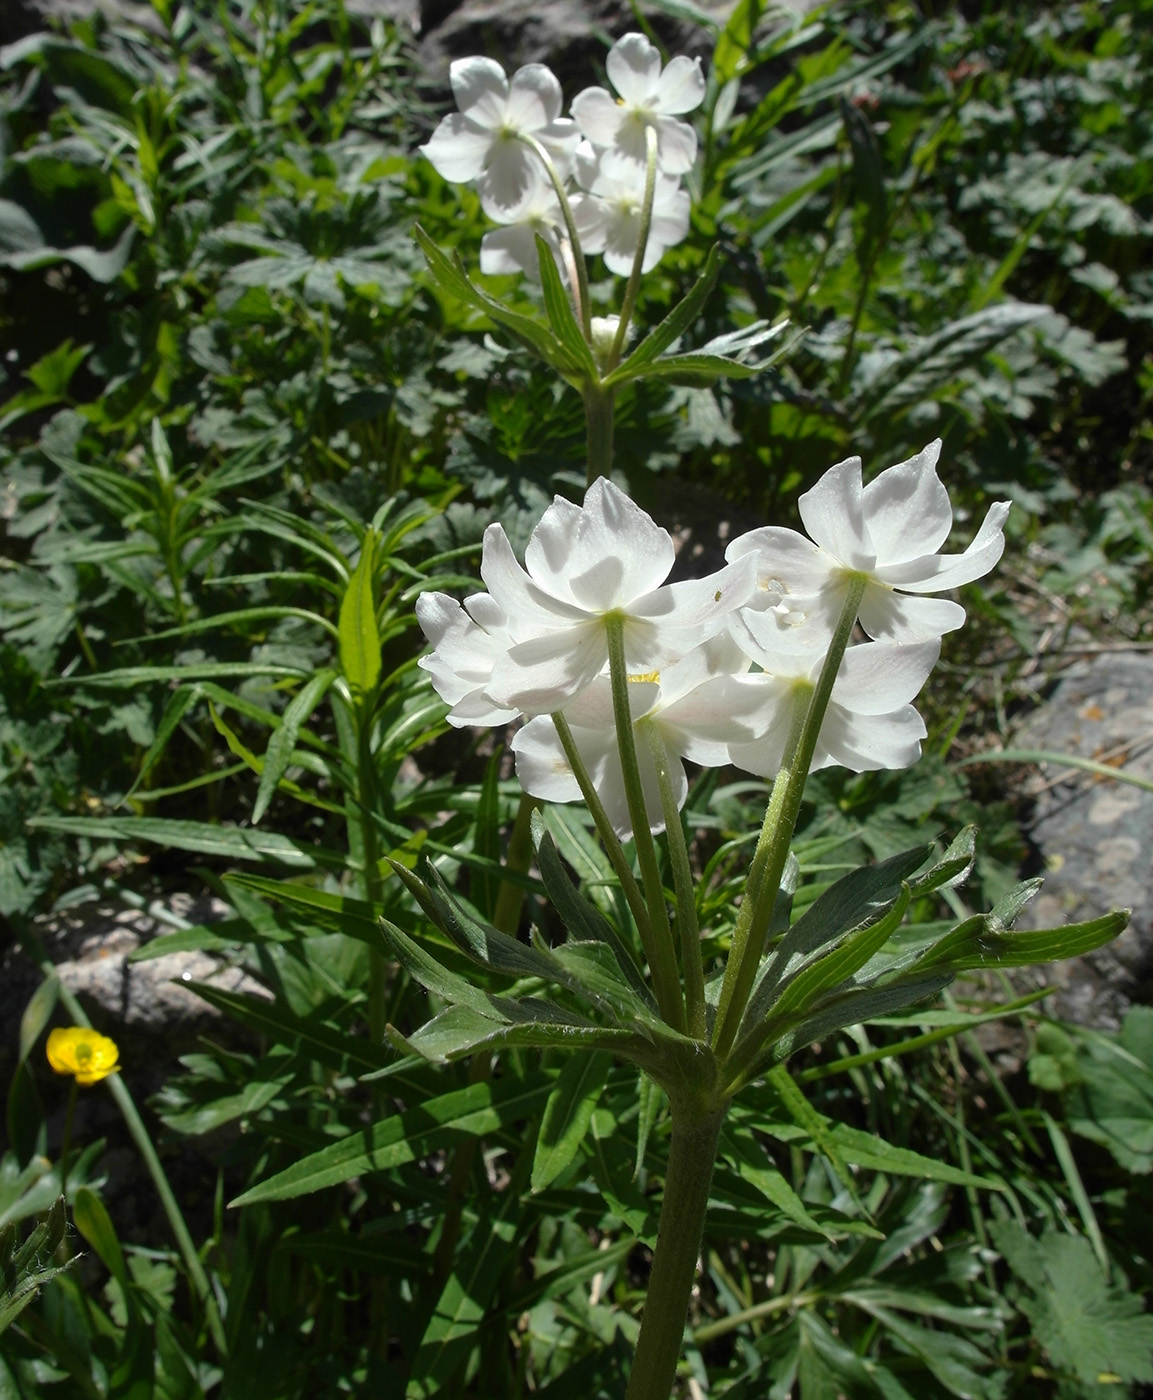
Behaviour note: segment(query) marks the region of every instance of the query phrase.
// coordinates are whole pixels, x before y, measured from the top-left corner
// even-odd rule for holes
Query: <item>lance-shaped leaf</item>
[[[565,871],[552,836],[544,830],[543,824],[534,823],[534,834],[537,838],[537,861],[546,892],[574,942],[597,941],[606,943],[611,949],[621,970],[631,987],[653,1012],[657,1010],[656,1003],[632,955],[623,941],[598,909],[582,897]]]
[[[604,1052],[570,1057],[566,1062],[546,1104],[533,1162],[531,1182],[533,1191],[544,1190],[555,1181],[573,1160],[587,1132],[595,1108],[612,1066],[612,1057]]]
[[[941,858],[930,870],[910,881],[910,887],[913,895],[918,897],[940,889],[954,888],[966,882],[973,866],[976,850],[976,828],[970,825],[962,829]]]
[[[581,1021],[554,1004],[527,998],[517,1003],[523,1015],[543,1014],[548,1007],[547,1017],[539,1020],[525,1020],[509,1024],[499,1024],[469,1007],[454,1005],[447,1008],[410,1036],[403,1036],[391,1026],[387,1028],[388,1039],[401,1053],[412,1053],[433,1063],[450,1063],[483,1050],[505,1046],[567,1050],[590,1050],[613,1048],[624,1054],[632,1047],[642,1048],[635,1033],[623,1028],[603,1028]]]
[[[598,371],[589,345],[575,316],[570,298],[560,277],[552,251],[547,243],[538,233],[535,238],[545,307],[552,328],[560,342],[576,364],[582,368],[589,379],[598,378]]]
[[[831,951],[809,963],[780,985],[781,989],[771,1008],[770,1026],[783,1028],[810,1008],[821,993],[840,986],[866,963],[890,939],[902,922],[911,897],[908,885],[904,883],[899,897],[887,912],[877,921],[851,933]]]
[[[735,1163],[739,1176],[759,1191],[789,1219],[796,1225],[828,1240],[836,1239],[836,1234],[822,1225],[810,1213],[804,1203],[781,1173],[775,1169],[763,1150],[756,1141],[730,1129],[722,1134],[722,1144],[727,1150],[727,1154]]]
[[[385,1171],[417,1161],[449,1146],[466,1136],[477,1137],[507,1129],[542,1109],[553,1084],[552,1076],[542,1073],[522,1079],[510,1077],[482,1082],[422,1102],[419,1107],[375,1123],[307,1157],[251,1189],[230,1203],[234,1206],[299,1197],[374,1171]]]
[[[754,377],[778,362],[795,347],[804,332],[796,332],[770,356],[754,361],[746,361],[717,349],[717,345],[728,347],[730,342],[739,345],[746,332],[735,332],[696,350],[659,357],[631,371],[626,370],[627,361],[605,378],[605,384],[615,386],[639,378],[659,378],[690,387],[704,387],[716,379],[724,377],[738,379]],[[753,336],[742,348],[777,337],[787,328],[787,322],[780,322],[777,326],[766,328],[759,322]]]
[[[4,1331],[34,1299],[43,1286],[78,1261],[76,1255],[61,1266],[51,1262],[64,1237],[67,1224],[64,1197],[55,1198],[46,1219],[36,1225],[21,1246],[16,1246],[18,1226],[14,1221],[0,1228],[0,1334]]]
[[[336,677],[336,672],[325,669],[313,676],[286,707],[281,725],[274,731],[267,748],[252,814],[252,822],[255,826],[265,813],[271,800],[293,759],[293,752],[302,727],[311,716]],[[376,660],[379,668],[379,647]]]
[[[367,901],[338,895],[310,886],[288,881],[280,881],[229,871],[224,878],[228,884],[253,891],[296,912],[306,915],[324,928],[340,932],[370,945],[379,951],[381,947],[381,933],[378,923],[380,908]]]
[[[538,977],[553,983],[567,984],[568,980],[548,952],[522,942],[472,915],[452,893],[432,864],[425,865],[427,880],[390,859],[390,864],[428,917],[463,954],[476,964],[513,978]]]
[[[702,272],[684,299],[654,328],[644,338],[618,367],[617,373],[627,372],[627,377],[635,377],[644,367],[658,358],[697,322],[718,275],[721,259],[720,246],[715,244],[710,250]]]
[[[375,585],[375,564],[377,533],[371,529],[365,532],[359,561],[350,578],[339,612],[339,653],[342,671],[353,689],[363,694],[373,690],[381,674],[381,641],[376,618]]]
[[[348,856],[306,843],[298,843],[279,833],[213,825],[208,823],[150,818],[39,817],[29,819],[28,826],[35,829],[56,831],[95,840],[111,839],[129,842],[146,841],[176,849],[219,857],[231,861],[272,861],[299,868],[309,869],[321,864],[337,869],[348,869]]]
[[[785,977],[793,976],[814,954],[846,933],[884,912],[901,891],[903,883],[930,855],[929,845],[919,845],[876,864],[854,870],[833,885],[816,899],[785,935],[753,992],[746,1015],[749,1026],[755,1025],[766,1015],[776,996],[776,988]]]
[[[510,311],[471,282],[458,255],[449,258],[418,224],[414,233],[426,258],[431,273],[441,288],[453,296],[485,314],[511,332],[519,342],[563,375],[572,376],[578,383],[583,369],[552,332],[529,317]]]
[[[1079,956],[1100,947],[1116,938],[1128,926],[1131,910],[1117,910],[1093,920],[1070,924],[1063,927],[1012,932],[990,916],[978,916],[980,921],[970,919],[923,954],[919,964],[927,969],[943,964],[954,972],[994,967],[1022,966]]]

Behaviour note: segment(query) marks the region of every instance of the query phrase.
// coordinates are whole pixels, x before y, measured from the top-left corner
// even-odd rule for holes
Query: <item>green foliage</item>
[[[497,518],[518,544],[555,490],[573,493],[584,472],[580,381],[590,365],[548,258],[541,293],[473,276],[482,225],[475,195],[448,189],[414,151],[432,125],[398,35],[351,20],[338,0],[156,4],[150,31],[93,19],[7,49],[0,73],[0,912],[15,933],[64,893],[144,898],[202,878],[230,904],[226,920],[174,930],[136,955],[207,951],[250,977],[243,990],[191,983],[236,1029],[185,1054],[151,1105],[157,1134],[174,1160],[210,1138],[213,1165],[194,1228],[224,1323],[221,1346],[179,1250],[124,1238],[97,1141],[72,1156],[65,1185],[87,1260],[60,1273],[59,1087],[41,1061],[58,985],[47,978],[24,1015],[0,1171],[0,1395],[272,1400],[321,1395],[620,1397],[638,1325],[671,1133],[656,1051],[681,1052],[646,991],[633,929],[596,836],[575,809],[521,815],[506,758],[449,729],[416,659],[412,604],[420,590],[470,588],[482,533]],[[948,759],[992,724],[1022,662],[1078,625],[1142,636],[1153,581],[1150,68],[1148,0],[922,17],[903,7],[828,7],[797,21],[743,0],[721,30],[689,4],[656,7],[703,24],[715,42],[692,237],[646,280],[635,337],[615,371],[618,461],[635,495],[682,515],[681,490],[772,519],[833,460],[858,451],[875,470],[940,433],[964,512],[1012,494],[1014,535],[1001,583],[967,590],[975,640],[953,643],[925,763],[907,774],[814,775],[747,1025],[747,1085],[720,1144],[682,1379],[729,1398],[1131,1395],[1148,1377],[1151,1240],[1143,1180],[1153,1164],[1150,1015],[1136,1007],[1116,1038],[1055,1026],[987,975],[953,983],[960,1003],[928,1004],[956,974],[1095,946],[1116,924],[1013,933],[1022,845],[1007,806]],[[709,962],[727,948],[765,787],[711,773],[696,784],[686,810]],[[1000,1018],[1034,1043],[1028,1082],[996,1076],[976,1030]]]

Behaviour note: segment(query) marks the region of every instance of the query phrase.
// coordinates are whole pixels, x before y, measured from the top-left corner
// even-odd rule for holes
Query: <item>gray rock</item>
[[[1043,763],[1030,784],[1034,813],[1029,831],[1044,860],[1045,887],[1019,920],[1019,927],[1042,927],[1089,919],[1121,906],[1133,909],[1130,927],[1113,943],[1085,957],[1055,964],[1039,973],[1047,983],[1061,990],[1044,1004],[1049,1013],[1097,1028],[1116,1028],[1131,1002],[1148,1002],[1153,991],[1153,792],[1100,776]],[[1153,782],[1153,655],[1119,652],[1095,655],[1065,671],[1054,693],[1017,733],[1012,746],[1068,753],[1123,766],[1125,772]]]
[[[175,952],[140,962],[129,962],[130,955],[146,942],[179,926],[217,921],[232,911],[221,900],[176,894],[150,912],[120,905],[89,903],[34,921],[35,930],[56,966],[62,985],[76,995],[98,1029],[114,1038],[122,1050],[122,1061],[152,1070],[156,1088],[175,1067],[176,1057],[195,1047],[200,1036],[208,1032],[233,1044],[247,1043],[252,1037],[181,983],[203,980],[224,989],[268,997],[268,990],[242,970],[200,951]],[[0,1023],[11,1028],[0,1051],[0,1059],[15,1061],[16,1033],[24,1007],[41,979],[38,971],[18,949],[9,949],[0,963]],[[58,1011],[55,1023],[64,1023]]]

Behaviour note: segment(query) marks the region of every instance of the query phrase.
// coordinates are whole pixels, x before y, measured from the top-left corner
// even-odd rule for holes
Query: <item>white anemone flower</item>
[[[706,92],[700,60],[677,56],[662,70],[659,52],[642,33],[629,33],[612,47],[606,62],[607,75],[619,95],[617,99],[600,87],[587,88],[574,99],[571,110],[584,135],[596,146],[606,149],[612,159],[643,165],[646,159],[646,128],[653,127],[657,134],[659,168],[669,175],[682,175],[694,165],[697,149],[696,130],[678,118],[700,106]]]
[[[580,136],[574,121],[560,116],[563,97],[558,79],[544,64],[528,64],[515,72],[510,82],[499,63],[479,56],[453,61],[449,76],[459,111],[443,118],[432,138],[420,148],[443,178],[459,184],[478,179],[482,196],[509,211],[515,211],[534,188],[533,176],[541,169],[538,157],[519,137],[531,136],[542,144],[554,162],[562,179],[567,178]]]
[[[614,616],[622,621],[626,662],[630,673],[648,673],[679,658],[724,629],[728,615],[745,602],[753,585],[752,561],[739,561],[706,578],[664,584],[675,558],[672,537],[612,483],[600,477],[589,489],[581,508],[558,495],[534,530],[526,550],[524,569],[517,561],[501,525],[491,524],[485,532],[480,574],[517,640],[495,661],[486,694],[495,707],[514,707],[531,716],[561,709],[604,671],[608,661],[607,617]]]
[[[939,655],[940,638],[928,641],[907,645],[873,642],[850,647],[842,659],[813,754],[810,772],[837,764],[855,772],[902,769],[916,762],[927,730],[912,702],[927,680]],[[739,691],[763,694],[762,708],[758,714],[746,700],[745,720],[760,731],[752,742],[729,744],[729,760],[739,768],[771,778],[779,771],[795,707],[817,682],[825,660],[826,649],[785,650],[771,616],[746,611],[741,617],[747,628],[745,652],[764,669],[759,673],[725,679],[704,688],[700,703],[731,703],[726,694]]]
[[[482,273],[493,275],[523,273],[539,282],[540,276],[536,236],[540,234],[552,251],[554,259],[563,273],[561,246],[563,218],[559,200],[550,182],[542,172],[532,171],[532,185],[517,209],[510,211],[485,195],[481,198],[484,212],[503,227],[486,233],[481,239],[480,266]]]
[[[953,517],[948,493],[935,472],[942,445],[939,438],[913,457],[884,471],[863,487],[861,458],[851,457],[831,468],[797,503],[810,539],[782,527],[766,527],[739,537],[726,549],[727,560],[757,555],[759,577],[786,580],[793,604],[827,627],[833,625],[847,593],[849,573],[858,572],[869,576],[859,611],[860,626],[875,640],[909,643],[937,638],[964,625],[965,609],[948,599],[914,596],[945,592],[982,577],[994,567],[1004,550],[1003,526],[1011,505],[1005,501],[993,504],[971,545],[959,556],[938,553],[951,532]]]
[[[496,706],[484,696],[496,659],[513,644],[506,617],[488,594],[480,593],[466,599],[464,606],[446,594],[426,591],[416,600],[416,614],[421,627],[435,650],[419,659],[418,665],[429,672],[436,692],[451,708],[446,720],[455,727],[474,726],[485,727],[509,723],[518,717],[518,710]]]
[[[640,233],[644,188],[644,173],[607,163],[602,159],[592,158],[584,145],[578,156],[578,176],[586,192],[573,194],[571,204],[582,247],[586,253],[602,253],[608,270],[625,277],[631,273]],[[650,227],[641,271],[650,272],[668,248],[682,242],[689,230],[691,206],[688,194],[675,179],[658,174],[655,185]]]
[[[654,725],[668,754],[672,790],[679,811],[686,799],[689,787],[683,759],[715,767],[728,762],[729,745],[750,742],[756,733],[745,712],[759,715],[763,697],[748,691],[735,693],[730,703],[718,705],[709,691],[708,681],[731,666],[747,667],[747,663],[722,634],[662,671],[629,677],[629,697],[634,726],[638,765],[650,828],[656,834],[666,827],[656,770],[643,728]],[[626,840],[633,834],[617,741],[609,678],[601,675],[564,709],[564,715],[591,781],[617,834]],[[525,791],[544,800],[559,802],[579,801],[582,795],[550,715],[532,719],[513,739],[517,775]]]

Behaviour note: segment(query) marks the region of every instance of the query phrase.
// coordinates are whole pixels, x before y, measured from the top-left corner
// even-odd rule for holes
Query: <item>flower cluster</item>
[[[679,179],[694,163],[698,143],[694,129],[680,118],[701,104],[706,88],[699,61],[678,55],[662,68],[659,54],[645,36],[634,32],[617,41],[607,57],[606,70],[617,96],[597,86],[584,89],[571,104],[572,118],[561,117],[562,93],[557,77],[544,64],[527,64],[508,78],[498,62],[477,56],[453,62],[449,77],[459,110],[445,118],[422,150],[443,177],[458,184],[475,180],[485,214],[501,227],[482,238],[481,269],[486,273],[537,272],[536,235],[543,237],[562,266],[572,257],[571,234],[575,230],[584,253],[601,253],[610,272],[629,275],[640,239],[650,137],[655,141],[655,185],[642,270],[647,271],[688,232],[690,205]]]
[[[595,481],[581,508],[558,496],[533,532],[521,567],[499,523],[485,530],[481,574],[488,591],[459,602],[444,594],[428,592],[417,600],[417,617],[434,650],[422,660],[455,725],[499,725],[526,719],[513,742],[519,779],[528,793],[550,801],[574,801],[582,795],[554,716],[560,715],[617,833],[631,833],[608,672],[610,622],[623,636],[630,705],[651,830],[665,826],[652,745],[655,736],[663,746],[678,806],[687,796],[686,759],[704,766],[733,765],[770,778],[781,768],[799,710],[808,704],[834,640],[857,621],[868,638],[844,650],[812,757],[813,769],[838,763],[855,771],[904,768],[917,760],[926,728],[912,703],[935,665],[942,635],[964,623],[964,609],[950,600],[928,597],[985,575],[1001,556],[1007,504],[995,504],[964,554],[940,554],[953,524],[948,494],[936,474],[939,441],[863,486],[860,458],[834,466],[798,503],[808,536],[777,526],[754,531],[729,544],[725,567],[707,578],[668,584],[674,553],[672,538],[610,481]]]

